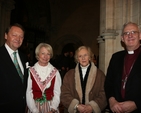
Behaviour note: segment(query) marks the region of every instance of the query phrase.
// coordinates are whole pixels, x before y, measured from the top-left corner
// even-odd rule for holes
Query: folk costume
[[[67,72],[64,78],[63,83],[61,90],[61,100],[63,104],[67,109],[69,113],[76,113],[78,112],[75,108],[76,105],[81,104],[87,104],[91,105],[92,108],[94,113],[101,113],[101,112],[106,106],[107,105],[106,98],[104,90],[104,83],[105,77],[104,73],[95,66],[93,62],[91,62],[88,66],[84,67],[83,67],[78,63],[75,69],[72,69]]]
[[[50,111],[52,109],[56,110],[56,113],[59,112],[58,108],[60,101],[60,95],[61,79],[60,75],[57,69],[54,67],[53,67],[49,62],[47,66],[43,66],[45,67],[39,65],[38,62],[32,67],[30,67],[29,72],[28,84],[27,91],[27,101],[28,109],[29,107],[28,113],[46,113]]]

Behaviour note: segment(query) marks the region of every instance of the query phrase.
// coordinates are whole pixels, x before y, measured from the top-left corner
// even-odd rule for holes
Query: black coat
[[[131,113],[141,113],[141,53],[140,53],[135,62],[128,78],[128,80],[126,84],[125,91],[125,99],[122,99],[121,94],[121,90],[122,74],[124,62],[125,54],[126,56],[126,51],[121,51],[114,54],[113,55],[110,61],[110,63],[107,72],[105,83],[105,93],[106,91],[107,101],[110,97],[114,96],[116,100],[120,102],[130,100],[130,101],[134,101],[137,107],[137,110]]]
[[[26,92],[27,80],[27,75],[26,62],[26,58],[24,54],[22,54],[19,50],[19,55],[23,66],[24,68],[24,83],[22,83],[20,76],[19,76],[17,71],[11,58],[5,46],[1,46],[3,47],[0,47],[0,113],[23,113],[25,112],[26,100],[25,96]]]

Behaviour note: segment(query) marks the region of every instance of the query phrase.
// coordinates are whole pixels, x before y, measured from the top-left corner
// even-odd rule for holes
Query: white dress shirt
[[[13,62],[14,62],[14,57],[13,52],[16,52],[14,51],[5,43],[5,46]],[[21,61],[19,55],[18,50],[16,50],[17,54],[16,54],[19,65],[24,76],[24,69]]]

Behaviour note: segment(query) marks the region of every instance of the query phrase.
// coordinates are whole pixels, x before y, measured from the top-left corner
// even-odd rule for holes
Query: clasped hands
[[[90,106],[92,105],[87,104],[89,105],[80,104],[78,106],[77,104],[77,109],[79,112],[80,113],[92,113],[93,111],[92,107]]]
[[[110,108],[111,109],[113,113],[130,113],[136,109],[137,109],[136,105],[133,101],[129,101],[119,102],[115,100],[116,99],[112,97],[110,100],[109,98]]]

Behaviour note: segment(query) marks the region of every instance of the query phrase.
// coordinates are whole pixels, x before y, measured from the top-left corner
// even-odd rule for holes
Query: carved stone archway
[[[75,35],[67,34],[69,35],[65,35],[57,39],[52,46],[53,46],[54,54],[55,52],[57,56],[58,55],[62,53],[61,52],[64,46],[70,43],[73,44],[74,48],[75,49],[76,49],[80,46],[83,45],[83,44],[79,37]]]

